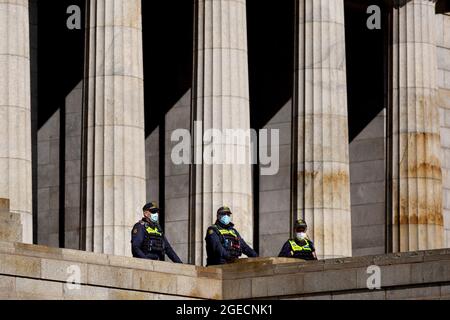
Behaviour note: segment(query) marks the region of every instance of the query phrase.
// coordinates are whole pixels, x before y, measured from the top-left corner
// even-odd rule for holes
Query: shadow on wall
[[[389,9],[384,0],[345,0],[345,7],[346,41],[348,98],[349,132],[349,136],[350,142],[354,140],[363,129],[367,127],[374,119],[386,106],[385,95],[387,88],[385,63],[387,58],[387,43],[385,43],[385,39],[387,32],[387,17]],[[367,12],[367,8],[372,5],[376,5],[380,7],[382,15],[382,28],[371,30],[367,27],[367,21],[370,16]]]
[[[282,1],[275,6],[271,0],[247,0],[249,64],[251,111],[251,127],[258,130],[264,127],[286,104],[292,98],[294,82],[294,30],[295,0]]]
[[[438,0],[436,4],[436,13],[439,14],[446,13],[450,13],[450,0]]]
[[[69,16],[66,12],[68,7],[72,5],[78,5],[83,12],[82,16],[83,20],[82,24],[84,27],[84,16],[85,0],[66,0],[52,1],[38,0],[38,73],[38,90],[39,96],[38,105],[38,128],[42,127],[55,112],[64,106],[65,99],[80,82],[83,78],[84,66],[84,39],[85,41],[84,28],[81,30],[69,30],[66,25]]]
[[[171,0],[167,1],[142,1],[143,19],[145,96],[145,111],[146,138],[158,127],[164,124],[165,116],[168,112],[183,96],[191,88],[192,82],[193,40],[193,1],[179,0]]]
[[[142,1],[143,23],[144,69],[145,119],[146,149],[147,173],[147,191],[149,200],[157,200],[161,210],[161,226],[165,228],[166,208],[166,189],[170,188],[172,184],[166,177],[171,173],[166,171],[171,167],[166,158],[166,153],[170,152],[167,145],[172,124],[167,122],[172,121],[173,115],[169,114],[180,100],[186,105],[186,94],[190,94],[193,77],[193,62],[194,0],[169,0],[167,1]],[[185,124],[189,129],[190,115],[188,110],[186,118],[176,121]]]
[[[294,69],[295,47],[294,36],[295,0],[278,1],[276,5],[271,0],[247,0],[248,51],[249,61],[249,76],[251,128],[258,130],[265,128],[280,129],[280,147],[280,162],[284,164],[276,176],[260,176],[259,164],[254,165],[253,176],[254,235],[253,246],[261,255],[276,255],[289,233],[290,171],[290,152],[292,104],[294,85]],[[274,205],[280,201],[285,204],[287,208],[281,208]],[[275,207],[276,215],[270,207]],[[269,229],[270,222],[274,224]]]
[[[66,248],[65,232],[66,210],[66,156],[66,135],[67,131],[66,118],[66,104],[68,99],[72,99],[74,90],[81,93],[79,85],[83,81],[84,65],[84,46],[85,34],[84,27],[80,30],[70,30],[67,26],[67,20],[71,15],[66,13],[69,6],[76,5],[81,9],[81,25],[84,26],[84,20],[85,0],[68,0],[54,1],[32,0],[30,4],[32,80],[33,164],[33,198],[34,242],[48,244],[50,240],[48,234],[53,233],[52,245]],[[71,105],[78,111],[73,109],[68,112],[81,112],[81,98],[80,103]],[[79,117],[75,127],[81,128],[81,117]],[[81,153],[81,140],[78,146],[79,150],[74,150]],[[77,248],[78,242],[69,246]],[[40,141],[39,136],[46,141]],[[48,193],[48,198],[42,195]],[[44,160],[49,157],[53,160]],[[78,219],[79,215],[71,220]],[[78,148],[72,145],[72,149]],[[49,226],[51,220],[52,226]]]

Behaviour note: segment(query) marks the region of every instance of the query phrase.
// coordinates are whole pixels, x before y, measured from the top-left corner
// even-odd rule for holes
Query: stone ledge
[[[23,283],[17,279],[27,279],[31,281],[30,293],[33,298],[45,289],[45,283],[54,285],[59,284],[63,290],[55,291],[61,293],[56,297],[63,299],[68,295],[72,295],[82,298],[88,298],[91,291],[104,292],[99,295],[111,297],[110,292],[117,292],[116,297],[126,296],[162,298],[167,297],[179,297],[185,299],[221,299],[222,295],[221,278],[221,270],[187,265],[183,265],[124,257],[105,255],[66,249],[61,249],[17,243],[0,242],[0,274],[7,277],[12,277],[16,279],[14,290],[18,299],[23,296],[25,286],[20,286],[21,292],[17,291],[18,285]],[[76,293],[67,290],[67,282],[73,271],[69,268],[76,266],[80,274],[81,290]],[[0,298],[5,294],[0,292]],[[11,297],[10,291],[7,297]],[[54,298],[55,294],[49,295]]]
[[[0,298],[13,299],[218,299],[394,299],[446,299],[450,298],[450,249],[435,250],[361,257],[333,259],[318,261],[305,261],[282,258],[264,258],[242,259],[233,264],[209,268],[113,256],[72,250],[6,242],[0,242]],[[381,290],[368,290],[366,283],[368,278],[367,267],[377,265],[381,272]],[[72,266],[77,266],[81,281],[80,290],[71,290],[66,282],[72,274],[67,270]]]
[[[392,299],[403,296],[394,292],[409,292],[405,297],[410,293],[418,298],[436,298],[435,294],[431,297],[421,297],[419,292],[440,291],[436,288],[450,284],[450,249],[412,252],[370,256],[333,259],[317,261],[302,261],[291,259],[270,258],[244,259],[235,264],[219,267],[223,272],[223,299],[244,299],[308,297],[330,297],[330,299],[352,297],[356,299],[366,297]],[[381,281],[381,290],[368,290],[367,281],[372,274],[367,272],[367,268],[374,265],[380,267]],[[441,295],[448,297],[448,293]]]

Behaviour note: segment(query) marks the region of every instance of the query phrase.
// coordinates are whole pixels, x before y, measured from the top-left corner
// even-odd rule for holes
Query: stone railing
[[[441,299],[450,299],[450,249],[313,261],[305,261],[283,258],[266,258],[242,259],[233,264],[208,268],[199,266],[177,264],[40,246],[19,243],[22,229],[18,215],[9,213],[9,201],[0,199],[0,299],[198,299],[225,300],[236,299]],[[368,280],[373,276],[369,270],[377,270],[380,289],[369,289]]]
[[[317,261],[308,262],[281,258],[267,258],[243,259],[234,264],[210,268],[105,255],[72,250],[52,248],[8,242],[0,242],[0,299],[211,299],[215,300],[230,299],[428,299],[450,298],[450,249]],[[367,288],[368,266],[379,266],[381,290],[371,290]],[[72,284],[73,280],[80,285]]]
[[[0,242],[0,298],[37,299],[174,299],[178,298],[217,299],[221,299],[221,270],[184,265],[136,259],[132,258],[90,253],[86,252],[7,242]],[[73,284],[68,282],[79,283],[79,287]]]

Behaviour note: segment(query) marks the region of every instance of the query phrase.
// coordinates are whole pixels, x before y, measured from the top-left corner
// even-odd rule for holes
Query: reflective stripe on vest
[[[147,233],[151,235],[155,235],[162,236],[162,233],[159,232],[157,227],[154,228],[154,229],[150,227],[147,227],[146,229]]]
[[[223,236],[227,235],[231,235],[236,238],[238,238],[237,234],[233,231],[235,230],[231,230],[221,229],[217,228],[217,229],[220,233]]]
[[[300,246],[293,240],[289,240],[291,247],[294,252],[303,251],[307,251],[311,252],[312,251],[310,247],[309,248],[309,243],[305,238],[306,244],[304,246]]]

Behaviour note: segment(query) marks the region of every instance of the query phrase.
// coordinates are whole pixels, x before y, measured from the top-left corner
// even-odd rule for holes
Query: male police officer
[[[172,248],[164,235],[159,223],[159,209],[154,202],[146,204],[143,208],[144,218],[133,227],[131,244],[132,242],[132,251],[133,257],[154,260],[164,260],[165,253],[174,263],[183,263]]]
[[[313,241],[310,240],[306,234],[307,226],[306,222],[301,219],[296,221],[294,228],[296,234],[296,238],[288,240],[284,245],[281,250],[279,257],[283,257],[296,258],[306,260],[317,260],[317,258]]]
[[[230,263],[236,261],[243,253],[249,257],[257,257],[257,253],[249,246],[239,234],[234,227],[234,225],[231,221],[232,211],[227,207],[221,207],[217,212],[217,220],[215,224],[208,228],[205,240],[206,241],[207,261],[207,266],[218,265]]]

